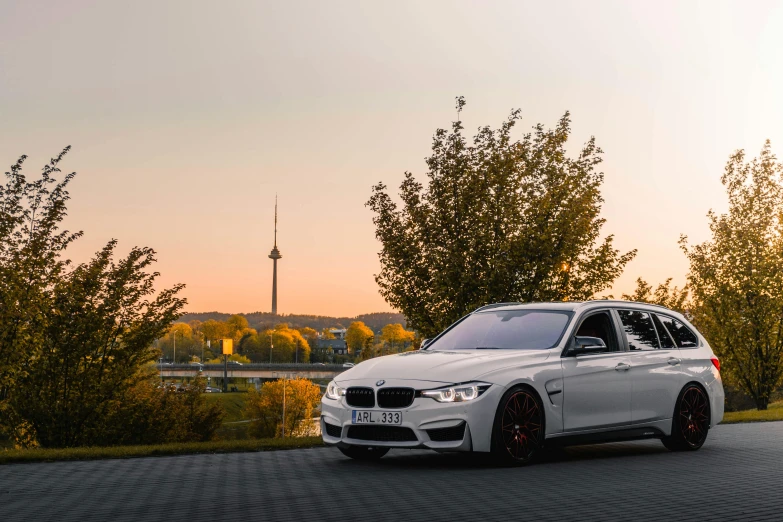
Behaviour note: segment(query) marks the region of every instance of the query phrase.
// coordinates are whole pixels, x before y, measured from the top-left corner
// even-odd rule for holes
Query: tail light
[[[720,362],[718,358],[714,357],[712,357],[711,360],[712,363],[719,372],[720,372]]]

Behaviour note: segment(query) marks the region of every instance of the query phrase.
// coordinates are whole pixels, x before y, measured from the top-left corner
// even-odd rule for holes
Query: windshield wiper
[[[495,347],[475,347],[476,350],[494,350],[499,349],[501,348]]]

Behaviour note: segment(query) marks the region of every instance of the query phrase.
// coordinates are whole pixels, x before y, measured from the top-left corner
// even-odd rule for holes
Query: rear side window
[[[676,347],[675,343],[670,336],[667,330],[662,323],[660,319],[656,314],[652,314],[652,317],[655,324],[656,329],[658,333],[659,340],[663,349],[672,349]]]
[[[630,350],[635,351],[659,349],[660,347],[656,331],[649,313],[633,310],[617,310],[621,320],[624,331],[628,341]]]
[[[697,348],[699,343],[697,335],[680,321],[670,317],[662,315],[658,315],[658,317],[672,337],[676,343],[678,348]]]

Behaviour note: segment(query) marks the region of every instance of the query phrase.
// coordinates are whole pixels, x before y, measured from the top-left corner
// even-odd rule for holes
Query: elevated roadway
[[[256,378],[269,379],[302,377],[312,379],[331,379],[340,373],[348,369],[339,364],[245,364],[241,365],[229,363],[227,367],[228,378]],[[163,378],[175,378],[194,377],[200,375],[204,377],[220,378],[224,377],[224,364],[167,364],[156,364]]]

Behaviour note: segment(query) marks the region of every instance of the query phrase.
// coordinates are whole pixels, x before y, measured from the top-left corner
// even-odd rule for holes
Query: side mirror
[[[601,338],[586,336],[576,336],[573,340],[571,349],[568,354],[575,355],[607,352],[607,346]]]
[[[420,350],[425,348],[432,340],[433,339],[423,339],[421,343],[419,348]]]

